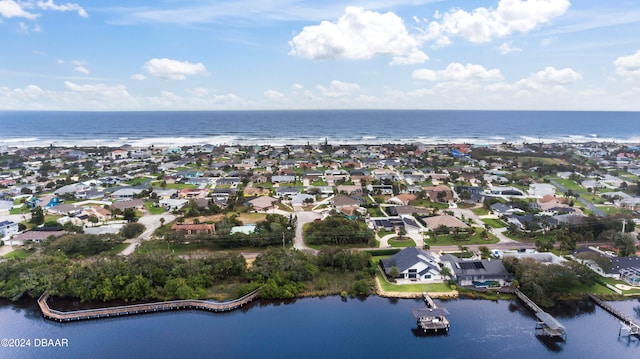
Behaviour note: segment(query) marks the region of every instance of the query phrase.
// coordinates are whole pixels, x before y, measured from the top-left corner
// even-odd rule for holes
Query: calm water
[[[76,145],[116,145],[127,144],[143,146],[155,145],[174,146],[193,144],[317,144],[327,139],[331,144],[342,143],[395,143],[420,141],[425,143],[464,142],[479,144],[511,142],[568,142],[609,141],[640,143],[640,112],[569,112],[547,111],[456,111],[337,110],[333,111],[224,111],[202,112],[0,112],[0,145],[21,146]]]
[[[376,297],[343,301],[338,297],[300,299],[287,304],[255,303],[241,311],[219,314],[194,311],[175,312],[62,324],[44,320],[33,303],[0,303],[0,338],[39,338],[68,339],[69,348],[0,348],[0,358],[265,358],[469,358],[640,358],[640,340],[618,336],[619,322],[592,303],[567,303],[551,312],[568,329],[567,343],[548,343],[535,336],[535,319],[516,301],[497,302],[465,299],[436,303],[449,309],[452,326],[448,336],[416,336],[412,330],[417,327],[410,311],[425,305],[419,300],[392,300]],[[638,318],[635,313],[640,307],[640,301],[614,302],[617,307]]]

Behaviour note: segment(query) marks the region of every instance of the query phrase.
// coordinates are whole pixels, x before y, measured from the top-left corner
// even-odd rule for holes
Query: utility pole
[[[626,226],[626,220],[625,218],[622,222],[622,234],[626,233],[625,232]]]

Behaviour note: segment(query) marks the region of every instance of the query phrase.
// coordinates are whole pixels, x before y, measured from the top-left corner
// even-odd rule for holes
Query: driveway
[[[147,215],[139,218],[138,223],[145,225],[146,229],[139,237],[124,241],[130,245],[118,254],[125,256],[132,254],[142,241],[146,240],[150,240],[155,230],[159,228],[162,224],[160,220],[163,217],[166,224],[172,221],[176,218],[173,214],[167,213],[156,215]]]
[[[295,249],[313,251],[311,252],[317,253],[317,250],[311,248],[305,245],[303,238],[303,228],[306,223],[310,223],[317,219],[322,219],[322,215],[318,213],[311,211],[305,211],[296,207],[294,214],[297,221],[293,246]]]

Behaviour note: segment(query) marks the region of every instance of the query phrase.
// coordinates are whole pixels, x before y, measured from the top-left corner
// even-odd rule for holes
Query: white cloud
[[[517,32],[524,33],[528,32],[558,16],[563,15],[568,9],[571,3],[567,0],[500,0],[496,9],[480,7],[470,12],[460,9],[455,9],[443,14],[438,13],[434,16],[440,22],[430,22],[427,28],[427,38],[434,39],[439,46],[449,45],[450,41],[449,36],[458,36],[475,43],[489,42],[496,37],[503,37]]]
[[[292,86],[293,89],[296,90],[300,90],[304,88],[303,85],[302,85],[298,83],[294,83]]]
[[[137,73],[130,76],[130,79],[135,80],[142,81],[147,79],[147,77],[143,74]]]
[[[128,98],[129,94],[124,85],[118,85],[112,86],[104,84],[86,84],[82,85],[69,81],[65,81],[64,84],[67,89],[73,92],[80,93],[92,97],[122,98]]]
[[[434,81],[439,81],[460,82],[500,80],[503,77],[498,69],[494,69],[488,70],[480,65],[471,64],[463,65],[459,63],[450,63],[445,70],[434,71],[427,69],[420,69],[416,70],[412,73],[412,77],[419,80]]]
[[[199,97],[203,97],[209,94],[209,90],[206,88],[202,87],[198,87],[196,88],[188,89],[187,92],[193,96]]]
[[[72,11],[77,11],[78,15],[86,19],[88,16],[87,12],[79,5],[75,3],[67,3],[60,5],[55,4],[52,0],[45,1],[38,1],[36,4],[37,7],[44,10],[50,10],[63,12]]]
[[[77,66],[73,69],[77,72],[79,72],[83,74],[88,75],[90,74],[90,72],[86,67],[82,66]]]
[[[146,62],[143,67],[151,76],[164,79],[178,80],[182,80],[186,79],[186,76],[206,73],[206,67],[201,63],[194,64],[187,61],[181,61],[164,58],[155,58]]]
[[[511,47],[511,42],[506,42],[502,44],[501,44],[499,48],[501,54],[504,55],[505,55],[512,52],[521,52],[522,50],[521,48],[517,48]]]
[[[574,83],[579,80],[582,79],[582,75],[570,68],[558,69],[550,66],[542,70],[531,75],[526,81],[539,84],[556,86],[554,85],[566,85]]]
[[[393,56],[392,64],[412,64],[426,61],[429,57],[419,49],[420,42],[408,32],[403,20],[392,12],[382,13],[367,11],[359,7],[347,7],[344,14],[335,22],[323,21],[318,25],[304,27],[302,31],[289,42],[291,50],[288,54],[316,60],[331,59],[347,59],[352,60],[369,59],[377,55]]]
[[[614,62],[616,69],[616,73],[621,76],[640,76],[640,49],[636,53],[631,55],[618,57]]]
[[[329,86],[327,87],[320,85],[316,86],[319,91],[326,97],[330,97],[334,98],[339,97],[349,96],[360,90],[360,85],[353,83],[348,83],[336,80],[333,80]]]
[[[24,18],[32,20],[36,19],[39,15],[24,10],[21,4],[16,2],[12,0],[2,0],[0,3],[0,15],[6,18],[19,17]]]
[[[264,96],[272,100],[277,100],[285,98],[284,94],[281,93],[275,90],[268,90],[263,92]]]

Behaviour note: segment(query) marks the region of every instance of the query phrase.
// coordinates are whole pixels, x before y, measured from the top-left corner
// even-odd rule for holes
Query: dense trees
[[[305,238],[308,243],[318,245],[339,245],[350,244],[373,245],[375,240],[373,231],[368,228],[364,222],[350,220],[340,215],[335,214],[326,218],[322,221],[309,223],[305,228]]]
[[[122,243],[122,237],[115,235],[99,235],[71,234],[49,241],[45,241],[44,245],[46,253],[55,253],[59,251],[69,256],[78,256],[76,255],[87,256],[93,255],[110,250],[117,244]]]
[[[223,253],[203,258],[187,260],[173,256],[154,253],[152,254],[134,254],[127,258],[111,257],[81,261],[72,261],[61,255],[47,255],[40,258],[21,261],[12,261],[0,263],[0,296],[14,300],[18,299],[25,294],[36,297],[46,290],[53,295],[78,298],[82,301],[107,301],[118,299],[129,301],[145,299],[167,300],[172,299],[194,299],[207,297],[207,289],[217,282],[236,277],[243,278],[246,271],[246,265],[242,256]]]
[[[538,262],[532,259],[518,259],[514,257],[508,257],[503,260],[505,267],[509,272],[513,273],[520,286],[521,291],[531,298],[534,302],[542,306],[548,307],[553,305],[556,300],[566,293],[580,286],[590,286],[596,283],[598,277],[595,273],[585,266],[576,262],[571,261],[564,264],[547,264]]]
[[[260,297],[265,298],[292,298],[306,290],[310,282],[314,282],[316,288],[326,288],[329,284],[325,278],[314,281],[323,273],[340,272],[338,273],[356,272],[355,280],[349,288],[342,288],[348,290],[352,295],[369,294],[373,285],[372,278],[375,272],[369,265],[370,254],[355,252],[337,248],[325,248],[316,256],[295,250],[271,249],[257,257],[249,273],[249,278],[257,284],[260,283]]]
[[[120,228],[119,234],[125,238],[129,239],[132,238],[136,237],[140,235],[144,232],[146,228],[143,224],[134,222],[125,224],[121,229]]]

